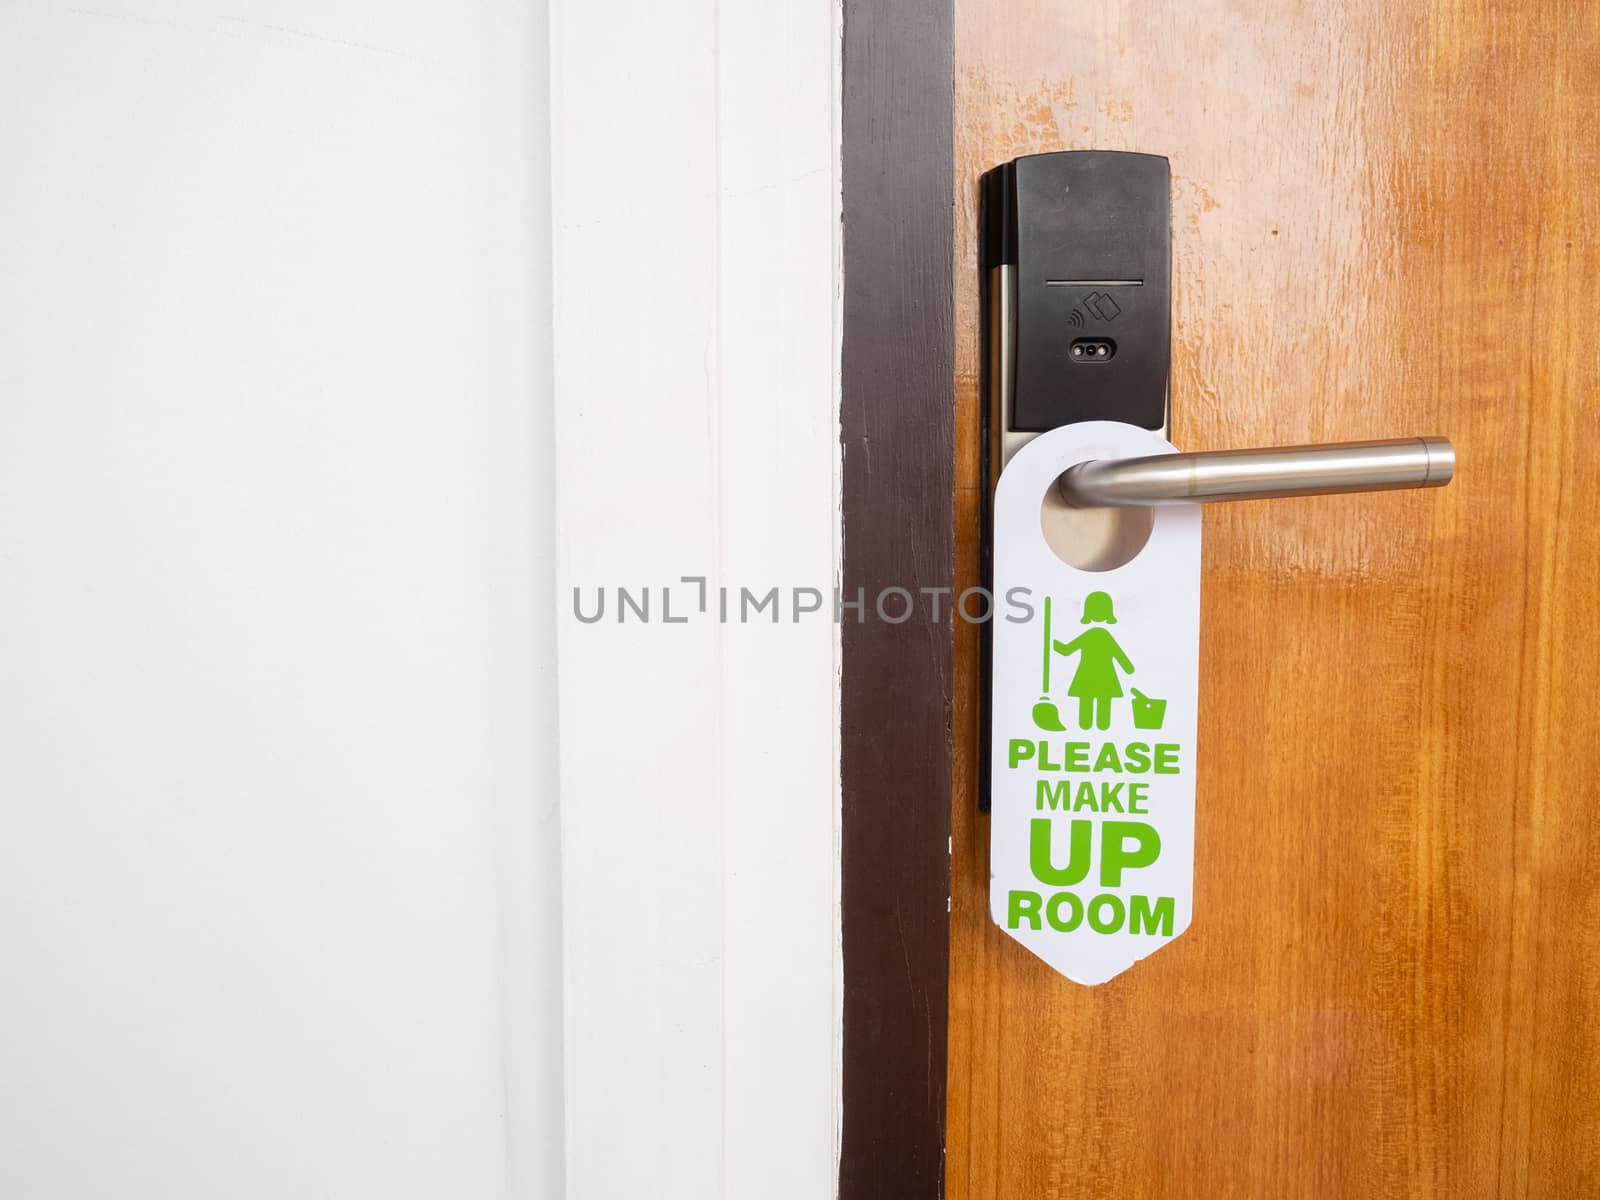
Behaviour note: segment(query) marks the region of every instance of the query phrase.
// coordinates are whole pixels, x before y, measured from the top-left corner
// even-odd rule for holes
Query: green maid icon
[[[1063,656],[1079,655],[1078,663],[1067,693],[1079,699],[1079,728],[1087,730],[1093,727],[1103,731],[1110,728],[1111,700],[1124,695],[1117,666],[1128,675],[1134,673],[1134,665],[1105,626],[1116,623],[1112,600],[1108,593],[1098,590],[1086,596],[1081,624],[1094,626],[1068,642],[1053,641],[1052,649]]]

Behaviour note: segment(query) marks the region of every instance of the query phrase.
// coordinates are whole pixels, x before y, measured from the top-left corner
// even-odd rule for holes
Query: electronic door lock
[[[1075,151],[1024,156],[983,175],[981,264],[986,274],[989,374],[1003,454],[994,471],[1030,436],[1062,425],[1089,420],[1114,420],[1165,433],[1167,428],[1171,298],[1170,167],[1164,156],[1114,151]]]
[[[1090,150],[1029,155],[994,168],[981,177],[981,265],[983,269],[985,497],[1016,450],[1039,433],[1086,420],[1111,420],[1150,429],[1171,440],[1169,388],[1171,309],[1170,167],[1165,157],[1140,153]],[[1442,486],[1454,475],[1454,450],[1444,438],[1406,439],[1164,456],[1160,462],[1084,463],[1061,477],[1059,490],[1066,506],[1142,505]]]

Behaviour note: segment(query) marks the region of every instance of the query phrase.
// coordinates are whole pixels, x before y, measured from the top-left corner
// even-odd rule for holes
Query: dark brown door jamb
[[[865,599],[865,610],[842,610],[842,706],[843,1118],[839,1193],[842,1200],[918,1200],[942,1195],[945,1121],[951,751],[951,597],[946,589],[933,620],[933,590],[951,588],[954,576],[954,502],[952,11],[950,0],[844,0],[842,104],[843,294],[841,433],[843,448],[843,600]],[[876,599],[885,588],[905,588],[917,603],[910,618],[894,624],[880,616]],[[890,618],[899,618],[905,603],[897,592],[884,603]]]

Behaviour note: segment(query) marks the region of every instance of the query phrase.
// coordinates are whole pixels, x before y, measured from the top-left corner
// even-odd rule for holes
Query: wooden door
[[[1195,920],[1179,940],[1104,986],[1084,989],[1056,976],[988,921],[986,820],[974,807],[976,634],[958,624],[947,1190],[953,1198],[1108,1196],[1600,1196],[1600,458],[1600,7],[1565,0],[1105,3],[957,0],[954,47],[959,531],[975,536],[978,509],[976,183],[981,170],[1024,153],[1077,148],[1135,149],[1170,156],[1174,191],[1174,441],[1187,450],[1443,433],[1459,450],[1457,481],[1440,491],[1216,505],[1205,512]],[[978,578],[971,537],[957,555],[960,581]]]

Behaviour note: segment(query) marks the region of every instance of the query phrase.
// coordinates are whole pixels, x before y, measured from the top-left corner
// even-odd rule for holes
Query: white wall
[[[581,625],[571,614],[571,588],[661,588],[691,574],[728,587],[832,589],[838,562],[836,354],[836,11],[832,0],[677,0],[554,0],[552,10],[559,596],[569,1194],[576,1199],[815,1200],[835,1194],[839,1082],[836,630],[830,613],[796,622],[721,625],[704,613],[680,625],[649,623]],[[680,618],[696,608],[697,589],[679,584],[674,606]]]
[[[538,5],[377,0],[20,1],[0,7],[0,870],[0,1197],[547,1197],[559,1191],[557,904],[550,615],[544,35]]]

